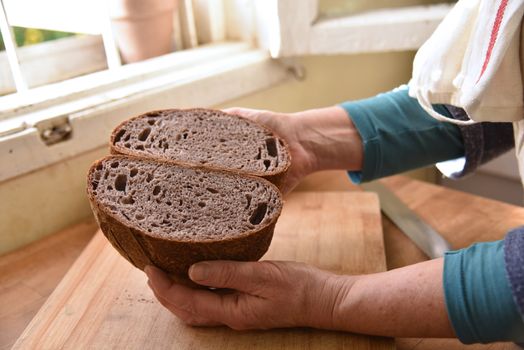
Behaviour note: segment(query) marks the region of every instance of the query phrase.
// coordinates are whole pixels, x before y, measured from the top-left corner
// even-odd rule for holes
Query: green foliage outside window
[[[30,45],[53,40],[74,35],[76,34],[72,33],[57,31],[46,30],[31,28],[17,27],[13,27],[16,43],[18,47]],[[5,49],[3,39],[0,35],[0,51]]]

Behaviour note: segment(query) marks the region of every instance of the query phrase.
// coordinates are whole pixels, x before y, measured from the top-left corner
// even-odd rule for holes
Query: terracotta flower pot
[[[110,14],[114,35],[122,57],[123,61],[127,63],[139,61],[171,52],[173,49],[173,12],[176,10],[177,0],[110,0]]]

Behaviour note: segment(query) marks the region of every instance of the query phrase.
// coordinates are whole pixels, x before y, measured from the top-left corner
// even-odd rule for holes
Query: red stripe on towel
[[[501,23],[507,6],[508,0],[501,0],[500,4],[498,8],[495,20],[491,31],[491,35],[489,45],[486,54],[482,69],[476,83],[480,80],[486,69],[489,63],[491,56],[493,48],[497,40],[498,35]]]

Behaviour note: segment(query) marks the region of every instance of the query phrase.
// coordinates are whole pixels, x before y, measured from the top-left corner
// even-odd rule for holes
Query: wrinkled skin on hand
[[[160,303],[187,324],[197,326],[213,326],[224,325],[237,330],[281,328],[303,326],[328,329],[337,329],[334,312],[337,304],[351,288],[351,283],[337,275],[323,271],[302,263],[269,261],[253,262],[214,261],[194,264],[189,273],[191,279],[201,285],[217,288],[217,290],[194,289],[173,283],[162,270],[149,266],[145,270],[149,278],[148,283]]]

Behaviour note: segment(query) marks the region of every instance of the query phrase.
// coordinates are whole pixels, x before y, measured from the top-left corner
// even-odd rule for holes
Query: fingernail
[[[189,274],[190,278],[194,281],[203,281],[207,279],[208,278],[209,270],[209,264],[204,262],[205,263],[198,263],[191,266],[189,270]]]

